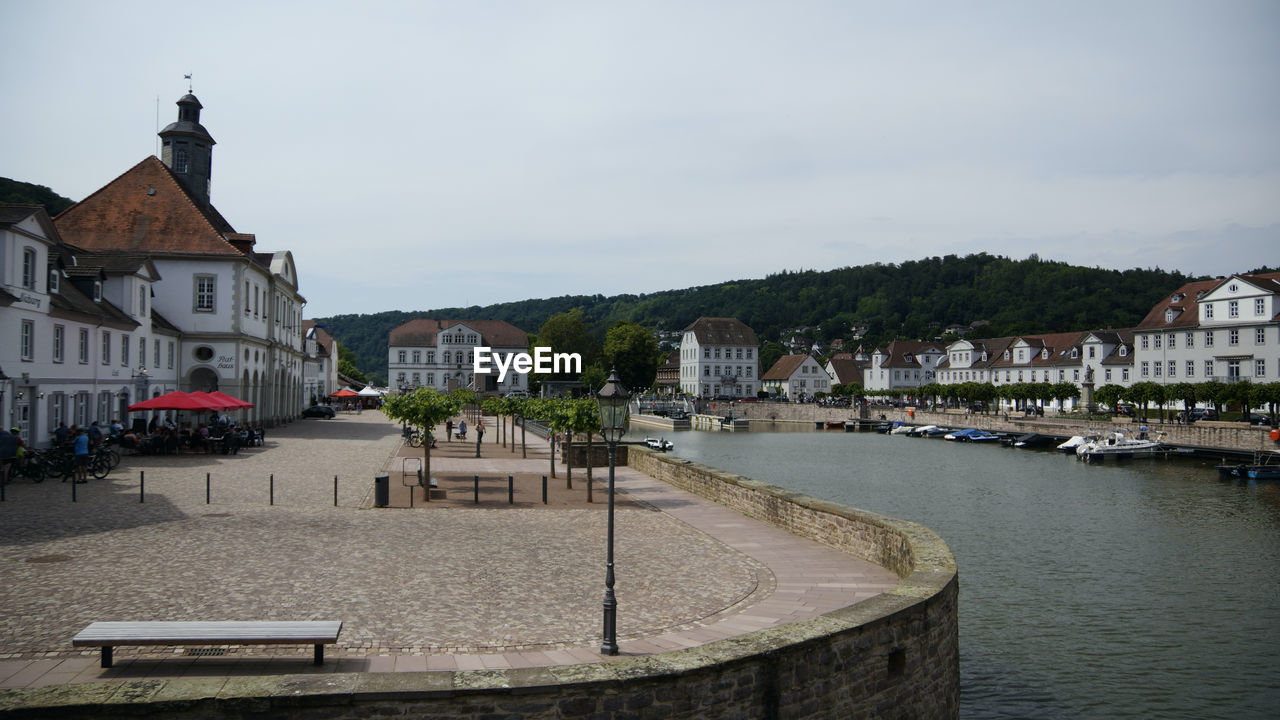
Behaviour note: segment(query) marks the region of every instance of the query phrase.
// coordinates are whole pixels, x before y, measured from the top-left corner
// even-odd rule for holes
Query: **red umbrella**
[[[357,397],[358,393],[347,388],[344,388],[332,394],[329,397],[346,398]]]
[[[218,410],[241,409],[243,406],[240,401],[229,396],[219,397],[216,393],[208,393],[201,391],[197,391],[189,394],[189,396],[205,403],[209,409]]]
[[[222,409],[219,403],[180,391],[173,391],[163,395],[129,406],[128,411],[151,410],[211,410]]]
[[[214,391],[208,394],[208,395],[219,400],[229,403],[229,408],[240,409],[254,408],[254,404],[234,397],[219,391]]]

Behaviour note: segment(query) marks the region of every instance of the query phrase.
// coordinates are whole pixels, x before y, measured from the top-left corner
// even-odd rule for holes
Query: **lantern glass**
[[[624,432],[629,398],[629,393],[618,377],[615,369],[611,373],[605,384],[601,389],[597,396],[601,425],[601,434],[607,442],[613,444],[619,442]]]

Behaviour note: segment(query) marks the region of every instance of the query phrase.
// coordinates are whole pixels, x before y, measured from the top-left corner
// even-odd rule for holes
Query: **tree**
[[[529,337],[530,353],[537,347],[549,347],[553,353],[575,353],[580,356],[583,369],[598,364],[601,350],[600,344],[592,334],[584,319],[582,308],[578,307],[552,316],[544,322],[536,334]],[[532,375],[539,381],[548,379],[565,380],[577,380],[577,374],[553,373],[545,375]]]
[[[1169,401],[1181,401],[1183,404],[1183,416],[1190,422],[1190,410],[1197,403],[1196,392],[1196,384],[1185,382],[1180,382],[1169,386],[1166,390],[1166,395]]]
[[[424,499],[430,500],[430,452],[433,439],[433,432],[436,425],[458,414],[461,408],[461,402],[455,397],[442,394],[432,388],[419,388],[401,395],[389,395],[385,400],[382,410],[387,417],[422,428],[425,438],[423,444],[423,475],[420,482],[424,492]]]
[[[1125,395],[1126,388],[1116,384],[1106,384],[1097,388],[1094,393],[1094,398],[1095,402],[1113,410]]]
[[[1080,395],[1080,388],[1071,382],[1063,381],[1052,385],[1050,389],[1050,394],[1053,400],[1057,402],[1060,410],[1064,409],[1065,401],[1078,398]]]
[[[616,370],[620,379],[625,386],[636,391],[641,391],[651,387],[655,382],[659,353],[657,343],[651,331],[637,324],[630,322],[619,322],[608,330],[603,349],[603,365]]]
[[[760,369],[762,374],[770,368],[782,357],[787,354],[786,348],[780,343],[775,341],[771,341],[763,344],[760,349],[759,354]]]
[[[587,501],[592,503],[592,478],[590,457],[593,435],[600,430],[600,419],[597,403],[595,397],[585,396],[577,398],[564,398],[564,412],[568,429],[566,449],[566,475],[568,484],[571,489],[572,457],[572,441],[575,433],[585,433],[588,439],[587,462]]]
[[[355,363],[355,355],[353,351],[343,344],[339,343],[339,349],[338,372],[350,379],[362,383],[367,383],[368,381],[364,373],[359,370]]]
[[[1197,397],[1204,401],[1210,402],[1213,406],[1216,414],[1219,418],[1222,417],[1222,405],[1226,400],[1226,385],[1218,381],[1208,381],[1197,384],[1196,389]]]

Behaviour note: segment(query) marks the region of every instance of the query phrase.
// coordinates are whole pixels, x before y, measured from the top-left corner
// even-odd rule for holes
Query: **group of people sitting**
[[[260,424],[256,427],[240,426],[224,417],[213,416],[208,423],[198,423],[194,428],[189,421],[175,426],[171,420],[152,420],[145,432],[140,429],[127,429],[117,420],[113,420],[105,433],[96,421],[89,426],[87,434],[91,444],[114,441],[122,447],[140,454],[176,454],[185,449],[198,452],[213,452],[219,450],[225,454],[236,454],[241,446],[262,446],[266,433]],[[76,436],[77,429],[73,426],[69,429],[63,422],[55,432],[54,445],[65,443]]]

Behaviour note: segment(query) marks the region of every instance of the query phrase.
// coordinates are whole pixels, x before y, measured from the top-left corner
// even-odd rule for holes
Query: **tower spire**
[[[184,74],[184,79],[188,79],[188,94],[191,94],[193,92],[192,87],[192,79],[193,75],[190,73]]]

